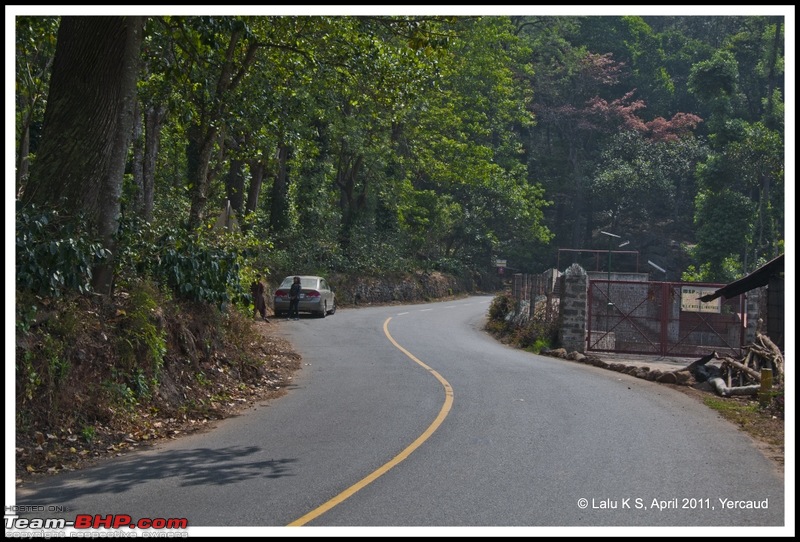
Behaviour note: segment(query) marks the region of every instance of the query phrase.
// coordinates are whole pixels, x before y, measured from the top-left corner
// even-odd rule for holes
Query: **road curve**
[[[17,504],[55,505],[68,508],[63,517],[85,514],[126,514],[135,517],[186,518],[190,526],[238,526],[513,527],[542,528],[637,527],[663,534],[673,527],[758,527],[761,535],[785,524],[784,479],[743,433],[694,400],[658,384],[589,366],[538,356],[503,346],[481,331],[491,297],[482,296],[428,304],[342,309],[330,318],[274,322],[303,358],[303,367],[287,395],[218,424],[214,431],[191,436],[84,471],[62,475],[17,490]]]

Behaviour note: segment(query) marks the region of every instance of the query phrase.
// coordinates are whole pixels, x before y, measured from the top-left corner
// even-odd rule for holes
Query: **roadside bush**
[[[493,299],[490,305],[488,313],[489,318],[485,329],[499,339],[503,339],[517,347],[538,353],[544,349],[554,347],[558,342],[558,326],[556,321],[548,319],[538,313],[532,318],[527,320],[515,319],[515,301],[510,292],[504,292]]]
[[[488,320],[486,326],[486,330],[496,336],[501,337],[509,335],[513,330],[515,326],[511,321],[514,311],[514,300],[510,292],[504,292],[493,299],[489,307],[488,314]]]
[[[557,342],[558,330],[556,322],[539,319],[533,319],[528,321],[525,325],[517,328],[513,336],[512,341],[519,347],[535,353],[539,353],[544,349],[552,348]]]
[[[222,307],[231,302],[246,304],[250,301],[245,287],[254,277],[249,276],[256,267],[259,273],[265,273],[262,256],[272,248],[269,243],[242,232],[219,232],[212,229],[201,233],[188,232],[185,227],[166,224],[155,226],[133,217],[121,222],[118,255],[115,263],[119,282],[124,285],[143,277],[169,288],[177,299],[210,303]]]
[[[108,257],[108,251],[84,229],[86,222],[79,217],[64,216],[55,209],[40,209],[33,205],[22,207],[19,203],[16,215],[16,271],[17,287],[42,296],[60,298],[70,292],[86,293],[91,291],[92,269]]]
[[[155,286],[146,280],[133,285],[124,308],[117,309],[119,320],[117,328],[117,351],[119,358],[119,366],[129,372],[137,397],[146,399],[157,388],[167,349],[165,325],[161,307],[164,303]]]
[[[493,299],[490,305],[488,315],[490,320],[495,321],[504,321],[508,320],[514,309],[514,301],[510,292],[504,292]]]
[[[62,297],[55,301],[38,298],[27,292],[18,291],[15,367],[16,401],[18,414],[31,407],[38,411],[29,418],[43,417],[49,419],[56,419],[69,409],[72,399],[69,394],[70,382],[75,379],[73,358],[80,347],[75,337],[86,328],[84,317],[86,313],[85,298],[73,294]],[[36,307],[35,311],[26,315],[27,307]]]

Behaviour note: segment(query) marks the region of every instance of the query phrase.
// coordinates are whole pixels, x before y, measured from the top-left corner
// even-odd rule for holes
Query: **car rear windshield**
[[[301,288],[308,289],[317,289],[317,279],[311,278],[307,278],[301,277]],[[284,279],[279,288],[290,288],[293,282],[293,276],[288,278]]]

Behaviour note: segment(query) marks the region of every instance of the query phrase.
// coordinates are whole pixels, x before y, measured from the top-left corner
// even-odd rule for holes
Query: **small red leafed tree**
[[[688,113],[677,113],[669,120],[659,117],[647,122],[636,114],[647,107],[643,100],[632,100],[636,90],[632,90],[620,98],[609,102],[596,96],[587,103],[587,112],[589,116],[597,118],[602,121],[595,124],[598,129],[611,132],[622,130],[634,131],[641,134],[646,138],[654,142],[677,141],[692,132],[702,120],[699,116]]]

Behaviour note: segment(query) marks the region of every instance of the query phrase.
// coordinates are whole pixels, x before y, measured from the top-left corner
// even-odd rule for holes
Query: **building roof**
[[[765,286],[768,284],[770,277],[780,274],[784,272],[784,254],[781,255],[772,260],[743,278],[729,284],[717,290],[713,293],[700,297],[700,301],[708,302],[720,297],[727,299],[734,297],[758,287]]]

